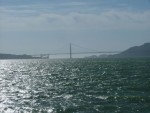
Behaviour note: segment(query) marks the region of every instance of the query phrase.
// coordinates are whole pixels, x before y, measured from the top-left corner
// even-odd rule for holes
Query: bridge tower
[[[72,51],[71,42],[70,45],[70,60],[72,57]]]

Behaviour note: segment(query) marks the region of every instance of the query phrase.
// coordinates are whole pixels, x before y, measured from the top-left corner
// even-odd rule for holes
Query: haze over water
[[[0,63],[0,112],[3,113],[149,113],[150,109],[150,69],[149,71],[150,63],[150,59],[146,59],[141,59],[74,59],[66,60],[68,59],[52,60],[1,60]]]
[[[50,59],[32,60],[0,60],[0,113],[150,113],[150,59],[136,59],[97,59],[74,59],[62,59],[52,60],[51,58],[68,58],[67,54],[61,55],[51,55]],[[90,53],[95,51],[123,51],[130,47],[137,46],[150,41],[150,0],[0,0],[0,55],[2,59],[11,58],[13,54],[22,55],[20,54],[35,55],[61,53],[69,53],[69,43],[80,46],[72,47],[72,53],[90,52],[89,56],[92,54],[99,56],[100,54]],[[77,54],[72,57],[77,58],[85,57],[85,55]],[[142,51],[143,54],[143,49],[139,49]],[[16,55],[14,58],[18,58]]]
[[[38,54],[65,53],[69,51],[69,43],[73,43],[89,49],[100,51],[123,51],[128,48],[133,46],[137,46],[150,41],[150,1],[148,0],[12,0],[0,0],[0,53],[21,54],[25,54],[34,55]],[[73,48],[73,52],[77,52],[86,51],[77,48]],[[60,47],[62,51],[57,51]]]

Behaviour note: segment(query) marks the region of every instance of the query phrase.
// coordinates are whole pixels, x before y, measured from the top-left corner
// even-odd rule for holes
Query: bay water
[[[146,58],[140,59],[58,59],[50,60],[52,59],[20,60],[0,60],[0,113],[150,113],[150,59]]]

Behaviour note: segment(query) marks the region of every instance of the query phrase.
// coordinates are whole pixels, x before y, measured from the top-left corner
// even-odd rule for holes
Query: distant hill
[[[113,55],[108,56],[110,57],[117,58],[117,57],[121,58],[119,57],[150,57],[150,43],[146,43],[140,46],[135,46],[128,49],[124,51],[119,54]]]
[[[150,57],[150,43],[146,43],[140,46],[135,46],[128,49],[124,51],[119,54],[111,55],[100,55],[98,56],[94,55],[86,57],[84,58],[129,58],[133,57],[131,58],[140,57]]]
[[[20,55],[6,54],[0,54],[0,59],[32,59],[35,58],[29,55]]]

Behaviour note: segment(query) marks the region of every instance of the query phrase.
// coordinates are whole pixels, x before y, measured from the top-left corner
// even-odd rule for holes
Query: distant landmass
[[[146,43],[140,46],[135,46],[128,49],[118,54],[112,55],[108,55],[106,54],[98,56],[94,55],[86,57],[84,58],[126,58],[133,57],[131,58],[140,57],[150,57],[150,43]],[[0,59],[37,59],[42,57],[34,57],[30,55],[25,55],[27,54],[22,55],[6,54],[0,54]]]
[[[150,43],[146,43],[140,46],[135,46],[128,49],[124,51],[119,54],[113,55],[108,56],[111,57],[150,57]]]
[[[0,59],[35,59],[37,57],[33,57],[29,55],[21,55],[7,54],[0,54]]]
[[[128,58],[143,57],[150,57],[150,43],[146,43],[140,46],[135,46],[128,49],[118,54],[112,55],[101,55],[99,56],[93,55],[85,58]]]

